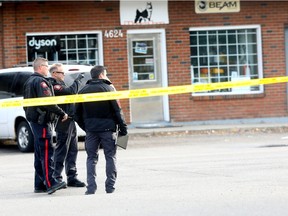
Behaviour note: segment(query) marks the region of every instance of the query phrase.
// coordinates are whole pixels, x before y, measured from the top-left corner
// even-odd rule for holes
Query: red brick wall
[[[194,1],[169,1],[169,25],[145,26],[120,26],[119,2],[114,1],[100,2],[33,2],[3,3],[1,8],[3,15],[2,32],[3,42],[3,48],[0,55],[4,56],[4,61],[0,63],[0,68],[26,63],[26,49],[25,32],[54,32],[103,30],[121,29],[124,34],[124,38],[116,38],[110,39],[103,37],[104,63],[109,69],[109,73],[117,89],[122,90],[129,88],[128,75],[127,44],[126,33],[127,29],[160,28],[165,28],[166,32],[168,75],[169,86],[190,84],[190,62],[189,27],[260,24],[262,29],[263,68],[265,77],[284,76],[286,72],[285,63],[284,30],[288,20],[288,2],[284,1],[241,1],[241,13],[213,14],[196,14],[194,8]],[[185,94],[169,96],[170,115],[171,121],[184,121],[241,118],[272,117],[286,116],[287,110],[287,103],[286,84],[265,85],[265,94],[255,95],[200,97],[193,97],[189,94]],[[129,121],[129,100],[121,100],[127,118]]]

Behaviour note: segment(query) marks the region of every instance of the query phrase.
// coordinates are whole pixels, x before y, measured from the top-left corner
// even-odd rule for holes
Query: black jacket
[[[26,82],[24,85],[24,99],[29,98],[49,97],[53,96],[50,85],[49,81],[45,77],[40,74],[36,72],[34,72]],[[43,124],[45,124],[49,122],[53,122],[55,119],[55,115],[57,115],[61,117],[62,118],[65,114],[65,113],[59,106],[55,105],[46,105],[44,106],[40,106],[24,107],[25,114],[28,121],[36,123],[38,123],[39,117],[42,111],[42,113],[46,113],[45,118]]]
[[[118,100],[108,100],[106,101],[101,101],[78,103],[76,105],[76,109],[75,118],[78,124],[83,130],[91,132],[116,131],[116,125],[118,125],[120,130],[120,135],[127,135],[127,126],[124,119],[123,113],[117,101]],[[93,93],[102,92],[109,92],[114,91],[114,88],[109,85],[113,84],[107,80],[101,79],[92,79],[87,82],[83,89],[79,91],[79,94]]]
[[[79,80],[75,80],[72,84],[72,85],[68,87],[63,81],[57,80],[51,77],[50,79],[49,77],[51,84],[52,84],[55,96],[68,95],[70,95],[77,94],[79,89],[80,84],[81,84]],[[74,115],[75,109],[75,105],[73,104],[60,104],[59,107],[63,109],[68,115],[68,116],[73,117]]]

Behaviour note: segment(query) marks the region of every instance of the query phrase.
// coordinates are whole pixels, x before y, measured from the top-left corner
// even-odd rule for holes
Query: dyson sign
[[[31,47],[35,47],[35,49],[39,50],[40,48],[45,47],[52,47],[57,45],[57,41],[54,39],[35,39],[35,37],[31,37],[33,38],[28,41],[28,45]]]

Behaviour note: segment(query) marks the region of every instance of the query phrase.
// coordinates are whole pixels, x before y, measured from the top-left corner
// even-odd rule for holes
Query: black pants
[[[40,125],[36,123],[31,122],[31,125],[34,137],[34,162],[35,174],[34,185],[35,189],[43,189],[46,187],[47,189],[56,184],[56,180],[52,177],[53,171],[53,162],[52,157],[53,157],[52,134],[52,124],[49,123],[45,125]]]
[[[65,171],[67,178],[67,182],[71,181],[77,177],[76,160],[77,160],[78,150],[78,140],[75,122],[71,121],[68,128],[67,127],[67,131],[56,131],[56,143],[54,151],[54,170],[53,177],[59,181],[63,181],[62,172],[65,165]]]
[[[101,143],[102,149],[103,147],[106,163],[106,176],[105,187],[106,191],[111,191],[115,189],[114,187],[116,180],[117,176],[116,161],[116,153],[117,147],[115,144],[116,137],[114,132],[108,131],[106,132],[86,132],[85,145],[87,156],[86,166],[87,170],[87,185],[88,183],[87,190],[90,192],[94,192],[97,190],[96,177],[96,165],[98,161],[99,154],[98,152]]]

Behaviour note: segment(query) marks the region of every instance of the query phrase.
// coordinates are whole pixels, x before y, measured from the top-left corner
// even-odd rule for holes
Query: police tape
[[[288,76],[283,77],[264,78],[260,79],[244,80],[230,82],[210,83],[205,84],[203,83],[198,83],[190,85],[174,86],[170,87],[152,88],[143,89],[127,90],[112,92],[108,92],[94,93],[73,95],[59,96],[47,97],[24,99],[15,99],[7,100],[0,102],[0,108],[21,107],[40,106],[44,105],[61,104],[73,103],[88,102],[121,99],[136,98],[158,96],[177,94],[189,93],[207,91],[223,89],[239,87],[248,86],[255,86],[269,84],[282,83],[288,81]]]

